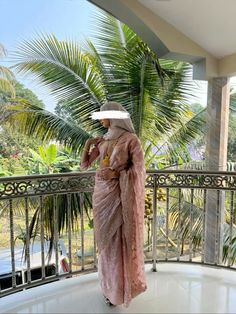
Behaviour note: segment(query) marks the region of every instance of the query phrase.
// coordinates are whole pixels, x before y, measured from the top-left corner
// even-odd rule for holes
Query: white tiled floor
[[[148,284],[148,288],[146,292],[134,299],[128,309],[121,306],[109,308],[103,301],[98,281],[97,273],[90,274],[63,280],[14,294],[0,299],[0,313],[236,313],[236,272],[221,269],[217,269],[195,265],[179,264],[158,264],[158,270],[155,274],[151,270],[151,265],[146,265],[146,272]]]

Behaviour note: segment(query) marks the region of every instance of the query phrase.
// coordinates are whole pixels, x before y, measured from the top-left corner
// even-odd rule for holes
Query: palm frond
[[[18,51],[15,55],[16,64],[15,69],[19,72],[26,73],[30,73],[40,81],[43,85],[48,86],[52,94],[59,100],[67,100],[70,102],[71,110],[74,111],[74,118],[86,123],[89,116],[93,111],[98,110],[105,100],[103,85],[98,72],[94,70],[94,66],[86,56],[81,51],[80,47],[72,41],[68,42],[57,40],[54,35],[43,35],[42,37],[29,41],[25,41],[19,46]]]
[[[8,93],[12,99],[13,98],[15,97],[15,89],[11,82],[9,80],[2,78],[0,78],[0,91],[5,92],[3,93]]]
[[[0,78],[3,79],[10,81],[14,80],[14,75],[7,67],[1,66],[0,67]]]
[[[77,124],[72,121],[67,121],[60,117],[42,108],[33,105],[24,100],[19,100],[18,98],[18,103],[16,104],[7,105],[6,109],[8,114],[6,118],[5,117],[5,122],[10,122],[20,132],[28,136],[32,136],[32,134],[43,141],[56,140],[71,148],[72,150],[76,152],[80,151],[82,147],[85,142],[91,135],[83,129]]]
[[[7,53],[5,48],[0,42],[0,57],[2,57],[6,56]]]

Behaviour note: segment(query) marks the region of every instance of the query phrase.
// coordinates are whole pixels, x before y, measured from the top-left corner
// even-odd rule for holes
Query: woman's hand
[[[97,137],[99,138],[90,138],[86,141],[84,146],[83,151],[89,153],[90,151],[90,147],[91,145],[95,145],[95,146],[99,144],[103,139],[102,137]]]
[[[85,146],[88,146],[95,145],[99,144],[100,141],[101,143],[102,137],[98,137],[96,138],[90,138],[86,141]]]
[[[109,168],[102,168],[97,171],[97,173],[98,177],[102,179],[103,180],[110,180],[114,178],[118,178],[119,177],[119,173],[116,171]]]

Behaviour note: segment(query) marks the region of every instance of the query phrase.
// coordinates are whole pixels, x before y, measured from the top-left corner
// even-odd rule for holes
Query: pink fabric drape
[[[119,179],[103,180],[99,177],[99,167],[96,172],[95,187],[93,197],[94,225],[95,237],[98,249],[98,269],[101,286],[104,295],[114,304],[122,304],[128,306],[132,298],[146,290],[146,283],[144,269],[143,242],[144,210],[144,199],[145,191],[144,187],[145,179],[145,170],[142,150],[138,137],[134,134],[127,132],[120,137],[114,149],[110,158],[110,168],[120,173]],[[104,151],[103,141],[92,152],[88,161],[85,161],[82,166],[85,170],[98,157],[102,158]]]

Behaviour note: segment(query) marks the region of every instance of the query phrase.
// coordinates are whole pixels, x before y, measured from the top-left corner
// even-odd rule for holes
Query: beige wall
[[[203,79],[207,80],[214,77],[231,76],[236,75],[236,54],[221,59],[217,59],[192,40],[179,31],[160,17],[149,10],[136,0],[88,0],[97,5],[113,15],[131,27],[143,40],[147,42],[152,49],[162,58],[175,59],[189,62],[193,64],[194,74],[193,72],[194,79]]]

